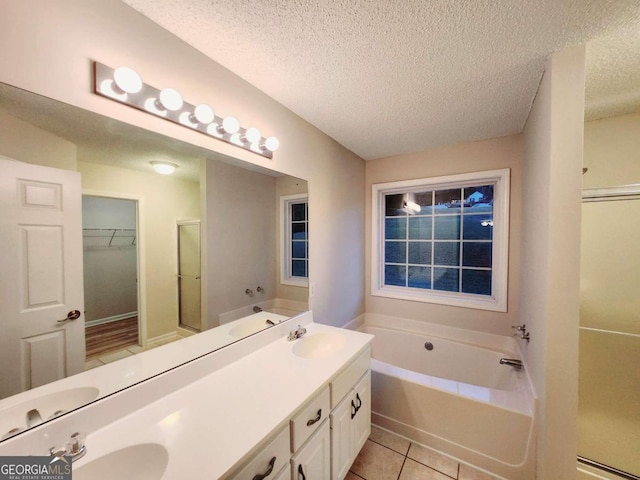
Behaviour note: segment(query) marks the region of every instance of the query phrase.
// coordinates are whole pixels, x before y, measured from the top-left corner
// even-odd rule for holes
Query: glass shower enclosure
[[[614,474],[613,478],[640,479],[640,338],[640,254],[638,240],[640,233],[640,185],[629,186],[592,189],[583,191],[581,265],[581,301],[579,378],[578,453],[580,462],[595,467],[602,472]]]

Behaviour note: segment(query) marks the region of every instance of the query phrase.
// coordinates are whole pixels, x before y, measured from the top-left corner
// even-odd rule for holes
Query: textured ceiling
[[[612,90],[608,75],[617,67],[605,40],[634,34],[637,48],[640,6],[637,0],[219,0],[124,0],[126,3],[260,89],[365,159],[423,150],[440,145],[513,134],[522,131],[549,53],[602,36],[604,46],[592,49],[599,67],[589,66],[596,79],[589,81],[588,103],[597,105],[599,93],[612,97],[628,95]],[[621,85],[635,75],[614,75]],[[638,50],[632,61],[638,65]]]

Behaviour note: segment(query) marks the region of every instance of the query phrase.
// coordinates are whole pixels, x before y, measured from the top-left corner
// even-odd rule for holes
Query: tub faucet
[[[516,369],[517,370],[523,370],[524,366],[521,360],[517,359],[503,358],[501,358],[499,362],[502,365],[507,365],[512,367]]]
[[[287,338],[290,341],[301,338],[303,335],[307,333],[307,330],[299,325],[298,324],[298,328],[296,330],[292,330],[289,334]]]
[[[34,427],[43,423],[43,420],[38,410],[36,409],[32,409],[27,412],[26,417],[26,424],[28,428],[33,427]]]
[[[256,306],[253,307],[253,312],[255,313],[259,313],[263,311],[264,310],[260,307],[256,305]]]

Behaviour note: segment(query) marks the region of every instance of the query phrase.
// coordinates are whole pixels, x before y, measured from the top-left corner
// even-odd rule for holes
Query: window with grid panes
[[[373,185],[374,201],[372,291],[374,295],[500,311],[506,311],[509,169]]]
[[[282,258],[281,283],[295,285],[307,285],[309,264],[308,253],[308,229],[309,225],[308,212],[308,198],[306,194],[281,196],[282,213],[284,230],[282,237]]]

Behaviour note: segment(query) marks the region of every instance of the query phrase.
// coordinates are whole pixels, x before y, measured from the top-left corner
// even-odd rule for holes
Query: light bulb
[[[140,92],[143,86],[142,80],[139,74],[129,67],[119,67],[114,72],[113,76],[115,85],[121,92],[133,94]]]
[[[183,100],[181,94],[177,90],[170,88],[164,88],[160,93],[159,98],[159,102],[162,107],[167,110],[172,111],[176,111],[183,107]]]
[[[235,133],[231,135],[230,140],[233,143],[239,146],[243,146],[243,141],[240,134],[239,133]]]
[[[127,94],[121,90],[115,85],[115,81],[110,79],[105,79],[100,83],[99,90],[101,92],[105,95],[113,99],[123,102],[127,101]]]
[[[239,120],[232,116],[228,116],[223,119],[222,126],[223,133],[233,134],[238,132],[240,128]]]
[[[268,150],[272,152],[274,152],[278,149],[280,144],[278,139],[276,137],[272,136],[267,138],[264,144],[264,147]]]
[[[213,109],[209,105],[205,104],[200,104],[196,106],[192,115],[192,121],[201,123],[206,125],[211,123],[215,117]]]
[[[177,167],[177,165],[169,162],[152,161],[151,164],[156,172],[163,175],[169,175],[173,173]]]
[[[261,138],[261,134],[259,130],[256,127],[252,127],[247,129],[243,137],[245,137],[242,139],[248,142],[253,144],[259,142]]]

